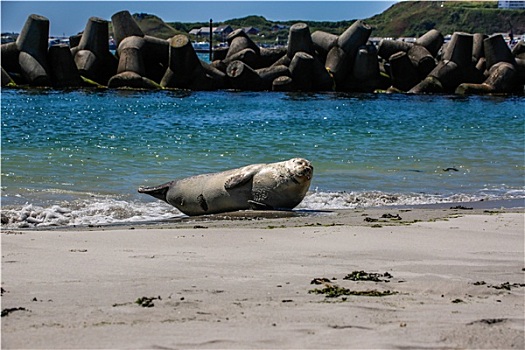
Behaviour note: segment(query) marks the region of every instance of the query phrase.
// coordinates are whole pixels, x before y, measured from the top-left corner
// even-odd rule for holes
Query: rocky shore
[[[187,36],[177,35],[167,40],[145,35],[128,11],[120,11],[111,17],[117,48],[115,55],[109,49],[108,21],[95,17],[89,19],[82,34],[70,38],[70,45],[59,44],[48,47],[49,19],[35,14],[29,16],[16,42],[1,45],[3,87],[33,86],[38,87],[69,88],[94,87],[105,88],[165,89],[215,90],[230,89],[246,91],[365,92],[437,93],[454,94],[523,94],[525,81],[525,44],[522,40],[511,50],[501,35],[488,36],[482,33],[454,33],[448,43],[438,30],[432,29],[412,43],[384,39],[376,46],[369,40],[373,29],[363,21],[357,20],[340,35],[319,31],[312,32],[306,23],[296,23],[290,27],[287,47],[273,49],[260,47],[240,28],[227,36],[228,48],[215,51],[211,64],[200,60]]]

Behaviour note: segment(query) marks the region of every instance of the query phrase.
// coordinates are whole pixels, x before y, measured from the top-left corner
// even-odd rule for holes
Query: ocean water
[[[2,227],[26,227],[50,225],[85,225],[160,220],[181,215],[176,209],[152,197],[137,193],[137,187],[157,185],[173,179],[234,168],[249,164],[275,162],[297,157],[308,158],[314,164],[314,177],[308,194],[298,209],[325,210],[347,208],[485,200],[525,198],[525,100],[521,97],[474,96],[470,97],[324,93],[320,94],[222,91],[213,92],[165,91],[148,92],[105,90],[3,90],[1,95]]]

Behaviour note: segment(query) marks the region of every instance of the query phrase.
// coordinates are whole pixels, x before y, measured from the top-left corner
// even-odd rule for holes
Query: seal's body
[[[255,164],[218,173],[199,175],[169,182],[159,186],[139,188],[138,192],[149,194],[174,206],[185,214],[192,216],[250,209],[292,209],[300,203],[308,191],[313,173],[313,167],[308,160],[300,158],[294,158],[287,161],[267,164]]]

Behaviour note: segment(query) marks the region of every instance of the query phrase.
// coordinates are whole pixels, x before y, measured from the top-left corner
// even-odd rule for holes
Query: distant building
[[[275,31],[284,30],[289,28],[289,26],[280,24],[275,24],[271,27],[271,31]]]
[[[207,36],[209,36],[210,32],[210,30],[209,26],[204,26],[206,27],[202,27],[201,26],[200,31],[198,35]],[[214,29],[216,28],[212,28],[212,30]]]
[[[499,0],[498,3],[498,8],[509,9],[525,9],[525,1],[517,0]]]
[[[253,35],[257,35],[259,32],[260,31],[256,28],[252,27],[246,27],[241,29],[247,34]]]
[[[415,43],[416,39],[417,38],[411,37],[400,37],[396,39],[399,41],[410,43]]]
[[[19,34],[17,33],[1,33],[1,43],[4,44],[12,42],[15,42],[18,37]]]
[[[215,35],[219,35],[224,37],[226,36],[234,30],[230,27],[232,26],[226,25],[228,26],[214,27],[212,29],[212,33]],[[205,27],[191,29],[189,33],[191,35],[208,37],[210,32],[210,30],[209,25]]]
[[[192,35],[196,35],[194,36],[200,35],[201,31],[201,28],[195,28],[191,30],[190,30],[189,34]]]
[[[214,34],[223,35],[227,35],[234,31],[233,30],[231,26],[228,25],[226,26],[217,27],[214,31]]]

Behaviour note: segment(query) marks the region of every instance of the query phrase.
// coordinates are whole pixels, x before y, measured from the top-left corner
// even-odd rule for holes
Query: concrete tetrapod
[[[227,86],[225,73],[199,59],[188,37],[184,35],[176,35],[169,40],[169,65],[160,83],[161,87],[200,90],[211,90],[224,88]]]
[[[117,71],[118,61],[115,57],[109,50],[109,45],[108,22],[102,19],[95,17],[89,18],[83,33],[77,46],[71,49],[75,64],[81,75],[102,85],[107,85],[109,80]]]
[[[131,53],[136,52],[132,55],[140,55],[143,67],[140,74],[135,72],[145,79],[141,82],[144,88],[153,88],[162,78],[168,66],[169,56],[169,45],[168,41],[146,35],[142,31],[128,11],[123,11],[115,13],[112,17],[112,21],[115,37],[118,47],[117,54],[119,57],[119,62],[122,58],[120,52],[126,52],[126,58],[130,57]],[[129,49],[121,48],[121,46],[128,37],[135,37],[144,39],[137,51]],[[138,78],[134,76],[134,84],[141,85]],[[139,62],[139,58],[133,58],[135,63]],[[120,69],[117,74],[123,73]],[[126,80],[132,77],[129,74]],[[125,45],[129,45],[128,41]],[[129,63],[122,63],[126,65]]]
[[[288,42],[287,54],[288,58],[293,59],[297,52],[304,52],[311,55],[314,53],[314,47],[308,24],[302,23],[296,23],[290,27],[289,31]]]
[[[322,31],[314,31],[311,36],[312,41],[315,50],[324,61],[328,53],[333,47],[337,45],[338,36],[333,34]]]
[[[347,90],[343,87],[352,86],[353,79],[352,74],[357,53],[360,47],[366,44],[370,36],[372,29],[367,24],[360,20],[358,20],[345,30],[337,39],[337,45],[333,46],[327,54],[325,66],[334,79],[336,86],[336,90]]]
[[[254,69],[245,64],[241,61],[233,61],[228,65],[227,70],[227,75],[234,89],[252,91],[260,91],[264,90],[264,82]]]
[[[456,32],[448,43],[443,44],[444,38],[438,30],[432,28],[413,43],[395,40],[382,40],[377,50],[373,44],[368,42],[372,29],[361,20],[355,21],[340,36],[318,30],[311,34],[307,23],[296,23],[290,27],[287,46],[268,49],[260,47],[240,28],[228,35],[229,49],[214,50],[214,60],[210,65],[199,59],[188,37],[183,35],[164,40],[146,35],[128,11],[121,11],[112,16],[113,32],[118,44],[116,56],[108,49],[108,21],[95,17],[90,17],[82,34],[70,37],[71,56],[66,53],[67,47],[63,45],[48,47],[49,22],[44,16],[30,15],[16,43],[1,44],[2,72],[2,85],[24,84],[60,87],[84,86],[87,80],[114,88],[170,88],[200,90],[211,90],[229,88],[257,91],[266,90],[289,91],[329,91],[368,92],[387,89],[392,92],[428,93],[521,93],[525,82],[525,44],[522,40],[511,51],[501,35],[487,36],[481,33],[472,34]]]
[[[83,81],[77,68],[69,47],[68,45],[64,44],[54,45],[49,48],[48,55],[48,60],[50,67],[50,74],[53,86],[61,88],[68,87],[79,87],[83,85]]]
[[[108,86],[112,88],[134,88],[155,89],[160,87],[157,83],[145,77],[145,67],[141,52],[145,42],[144,37],[135,36],[131,36],[123,39],[118,47],[119,61],[117,72],[108,82]]]
[[[454,93],[463,95],[466,94],[495,93],[508,93],[517,92],[518,85],[517,84],[517,71],[514,65],[503,61],[495,64],[490,68],[488,77],[482,84],[474,84],[464,83],[459,85]]]
[[[45,17],[33,14],[28,17],[22,30],[16,41],[16,45],[18,50],[18,64],[22,75],[29,84],[35,86],[50,86],[51,84],[47,59],[48,40],[49,32],[49,20]]]

